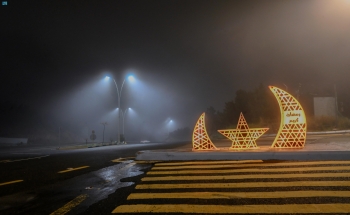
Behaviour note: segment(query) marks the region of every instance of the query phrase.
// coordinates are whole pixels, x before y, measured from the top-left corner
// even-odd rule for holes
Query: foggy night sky
[[[117,96],[115,87],[112,81],[103,81],[104,75],[109,75],[117,80],[119,88],[126,74],[133,73],[137,81],[133,83],[125,83],[122,95],[122,108],[131,107],[135,110],[134,116],[127,114],[129,125],[136,131],[140,129],[152,131],[165,128],[166,119],[174,119],[174,126],[170,130],[187,126],[192,128],[200,114],[210,106],[221,111],[226,101],[233,100],[237,89],[251,90],[260,84],[277,86],[285,89],[286,84],[291,92],[295,91],[300,82],[304,88],[312,86],[319,87],[337,84],[340,93],[348,93],[350,76],[350,0],[328,0],[222,1],[163,1],[125,1],[111,0],[61,1],[8,0],[8,6],[0,6],[1,27],[0,32],[0,96],[2,104],[24,104],[49,115],[61,124],[74,124],[83,128],[86,124],[89,128],[100,129],[103,120],[113,124],[115,116],[112,112],[117,106]]]

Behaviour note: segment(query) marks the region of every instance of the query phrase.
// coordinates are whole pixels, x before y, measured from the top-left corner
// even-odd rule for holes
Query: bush
[[[342,118],[338,118],[337,125],[338,129],[342,129],[341,130],[345,129],[349,129],[350,127],[350,119],[345,117],[340,117]]]
[[[318,117],[311,117],[307,118],[307,126],[309,131],[318,131],[333,130],[337,130],[350,129],[350,121],[348,118],[344,117],[337,117],[339,118],[333,117],[325,116],[322,116]]]

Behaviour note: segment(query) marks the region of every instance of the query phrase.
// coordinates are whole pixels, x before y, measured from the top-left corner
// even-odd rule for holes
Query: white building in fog
[[[337,115],[336,102],[336,98],[334,97],[314,97],[314,114],[316,117],[321,116],[327,116],[336,117]]]

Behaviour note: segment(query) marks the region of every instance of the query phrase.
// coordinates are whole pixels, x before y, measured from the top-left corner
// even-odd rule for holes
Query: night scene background
[[[309,116],[313,117],[312,96],[338,96],[339,115],[346,118],[350,116],[350,8],[350,0],[329,0],[221,1],[190,0],[182,1],[127,1],[111,0],[59,1],[9,0],[0,9],[0,137],[26,137],[33,143],[39,142],[52,143],[58,142],[59,128],[64,142],[84,142],[95,129],[98,141],[102,141],[103,122],[107,122],[104,141],[117,140],[117,92],[113,79],[117,82],[119,88],[126,79],[121,96],[121,109],[133,108],[125,114],[125,139],[138,141],[144,139],[163,141],[175,130],[191,131],[201,113],[207,111],[208,126],[211,130],[235,125],[241,110],[249,123],[272,123],[279,120],[279,111],[276,99],[269,97],[268,85],[280,87],[298,98]],[[131,74],[136,78],[132,84],[125,78]],[[255,113],[265,108],[264,112]],[[112,79],[106,80],[107,75]]]

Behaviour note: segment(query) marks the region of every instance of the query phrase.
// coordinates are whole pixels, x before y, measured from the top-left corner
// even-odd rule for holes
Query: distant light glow
[[[128,114],[128,117],[132,117],[130,116],[135,117],[137,113],[136,111],[135,113],[135,109],[131,108],[128,108],[124,111]]]
[[[6,1],[2,1],[2,6],[7,6],[8,4],[8,2]]]
[[[110,79],[109,75],[108,77],[107,75],[105,78],[106,81]]]
[[[129,77],[128,75],[128,79],[130,82],[134,82],[135,80],[134,76],[130,75]]]

